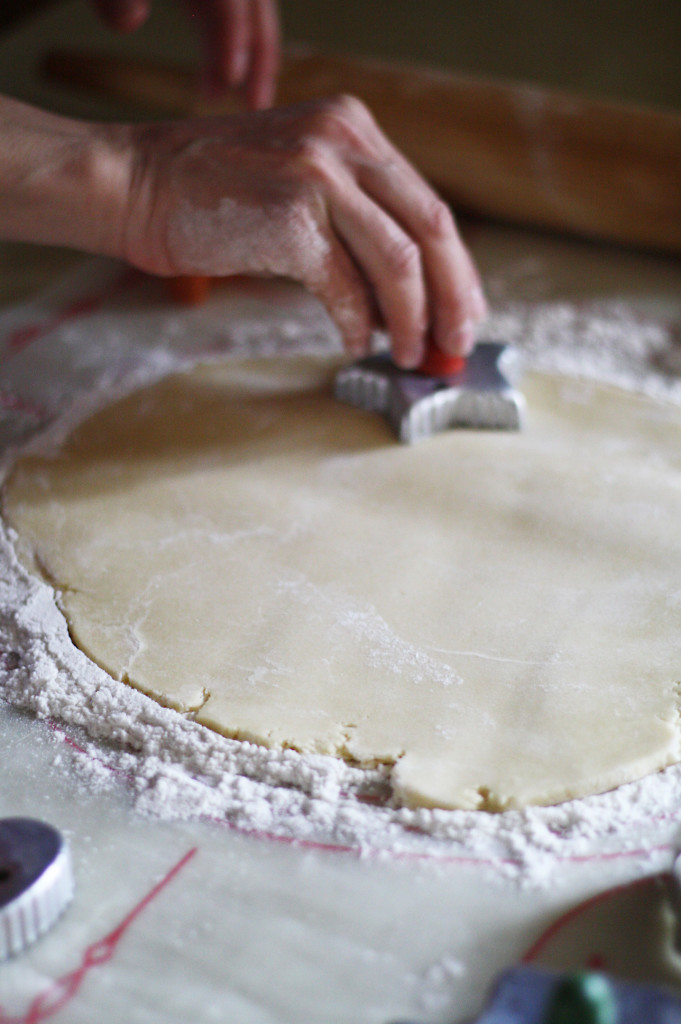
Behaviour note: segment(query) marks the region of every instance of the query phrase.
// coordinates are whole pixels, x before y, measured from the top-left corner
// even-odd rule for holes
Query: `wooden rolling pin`
[[[456,208],[511,222],[555,229],[577,235],[681,254],[681,114],[569,95],[528,85],[514,84],[345,56],[293,52],[285,59],[279,93],[280,103],[291,103],[343,92],[356,94],[368,104],[384,130]],[[59,51],[49,54],[43,67],[51,79],[132,104],[138,110],[159,115],[234,111],[233,104],[207,107],[199,99],[192,71],[116,56]]]

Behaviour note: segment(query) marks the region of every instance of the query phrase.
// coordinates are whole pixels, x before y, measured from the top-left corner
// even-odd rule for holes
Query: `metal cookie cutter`
[[[402,443],[413,443],[448,428],[457,426],[475,428],[518,430],[522,426],[525,404],[522,394],[513,388],[512,382],[519,374],[519,360],[516,352],[504,343],[480,342],[467,360],[444,360],[440,363],[427,359],[418,370],[404,370],[396,366],[387,352],[367,357],[340,370],[335,379],[335,395],[339,400],[360,408],[384,413]],[[454,372],[448,370],[453,364]]]
[[[0,821],[0,962],[20,952],[52,927],[72,898],[74,885],[69,851],[60,833],[49,825],[28,818],[5,818]]]

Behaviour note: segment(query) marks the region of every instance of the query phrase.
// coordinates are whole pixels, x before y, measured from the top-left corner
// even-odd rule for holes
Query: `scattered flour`
[[[681,767],[676,766],[610,793],[556,806],[495,814],[392,807],[388,767],[362,771],[335,758],[269,750],[220,736],[109,677],[72,644],[53,589],[27,572],[16,558],[13,533],[0,523],[0,698],[47,721],[62,740],[55,759],[68,759],[70,768],[89,789],[125,784],[135,812],[167,819],[197,818],[219,821],[246,832],[352,850],[362,855],[488,862],[498,871],[539,885],[551,878],[558,863],[589,858],[633,857],[643,865],[668,858],[680,827]],[[5,452],[0,471],[6,471],[19,451],[52,449],[77,420],[114,395],[205,357],[305,350],[337,351],[337,336],[317,304],[291,287],[271,282],[246,294],[219,296],[203,310],[171,313],[158,303],[157,283],[131,283],[124,325],[119,308],[112,313],[107,305],[79,320],[57,317],[48,311],[65,295],[51,295],[21,314],[57,324],[5,362]],[[504,305],[492,313],[486,334],[518,344],[529,367],[605,381],[681,404],[681,379],[664,357],[678,345],[669,327],[633,316],[624,303],[582,306],[542,302]],[[86,277],[71,284],[76,293],[112,275],[95,262]],[[46,359],[55,367],[47,394],[32,368]],[[0,323],[0,357],[10,326],[16,334],[16,312]],[[430,978],[436,999],[442,978]]]
[[[423,1010],[429,1013],[442,1012],[451,1009],[452,991],[452,985],[467,972],[465,966],[461,961],[448,956],[447,955],[427,969],[420,980],[419,1002]]]
[[[564,302],[540,302],[531,304],[510,303],[493,312],[486,326],[487,333],[517,347],[523,354],[526,365],[537,370],[608,383],[624,389],[638,391],[656,399],[681,403],[681,349],[671,327],[635,316],[624,302],[594,303],[580,306]]]

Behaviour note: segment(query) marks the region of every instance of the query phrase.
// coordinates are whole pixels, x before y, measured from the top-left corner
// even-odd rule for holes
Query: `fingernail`
[[[475,326],[472,320],[466,320],[460,325],[453,338],[453,346],[455,354],[467,356],[474,349],[476,339]]]
[[[481,286],[477,285],[471,290],[471,294],[470,296],[473,315],[478,319],[482,320],[487,316],[488,312],[487,302],[483,290]]]
[[[367,353],[367,346],[363,341],[351,339],[345,342],[345,346],[350,356],[354,359],[364,357]]]
[[[396,364],[401,368],[407,370],[414,369],[419,366],[423,359],[423,350],[421,349],[408,352],[402,353],[393,357]]]

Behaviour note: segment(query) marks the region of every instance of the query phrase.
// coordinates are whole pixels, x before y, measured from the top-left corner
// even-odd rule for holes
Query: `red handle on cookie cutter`
[[[427,345],[426,355],[416,370],[425,376],[434,377],[447,377],[460,373],[466,366],[466,358],[462,356],[455,356],[445,353],[432,342]]]
[[[212,278],[195,275],[189,275],[171,278],[169,283],[171,296],[179,304],[191,306],[202,304],[208,296],[212,282]],[[448,355],[430,341],[424,359],[416,370],[425,376],[436,377],[446,377],[460,373],[466,365],[466,357]]]

